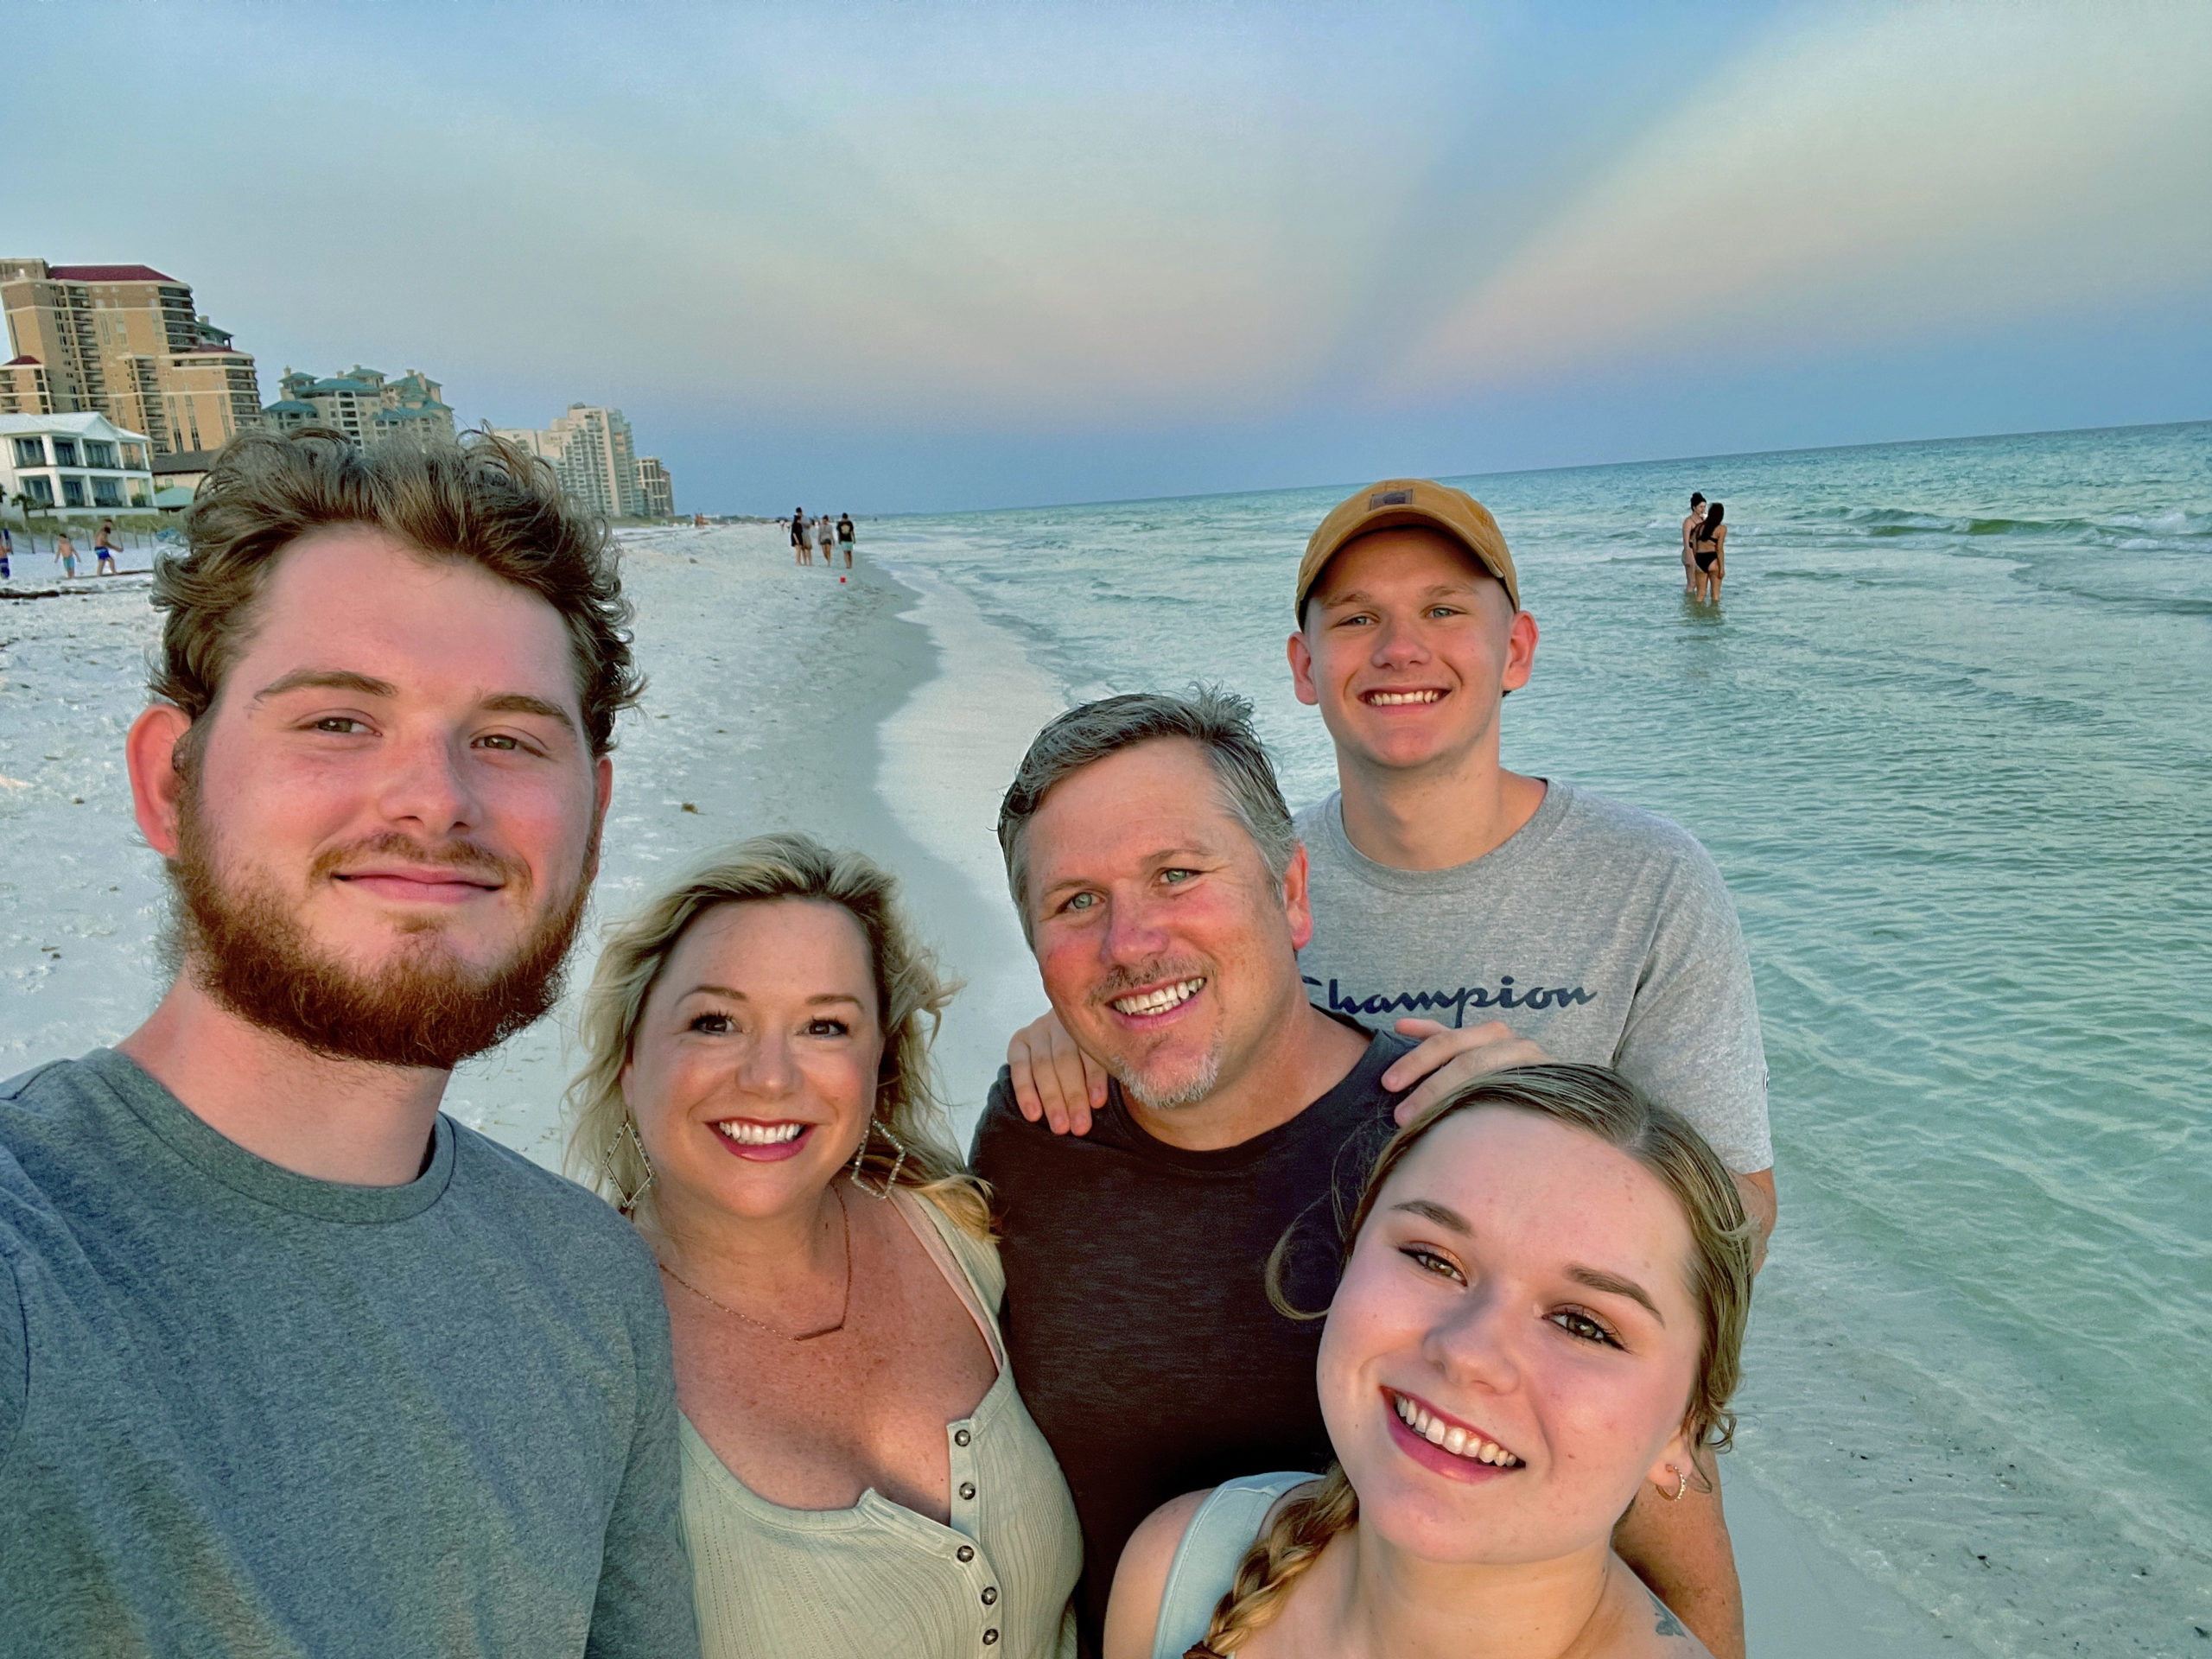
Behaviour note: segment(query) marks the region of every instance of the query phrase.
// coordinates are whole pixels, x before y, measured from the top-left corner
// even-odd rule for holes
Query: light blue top
[[[1232,1585],[1239,1565],[1277,1502],[1293,1489],[1319,1478],[1312,1473],[1289,1471],[1233,1478],[1213,1490],[1188,1525],[1172,1562],[1162,1594],[1153,1651],[1154,1659],[1177,1659],[1205,1637],[1216,1608]]]

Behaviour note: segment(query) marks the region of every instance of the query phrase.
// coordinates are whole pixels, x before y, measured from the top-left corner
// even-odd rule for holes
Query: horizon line
[[[2181,420],[2118,423],[2080,428],[2041,429],[1989,433],[1971,433],[1725,452],[1701,455],[1658,456],[1568,463],[1543,467],[1430,475],[1433,481],[1516,478],[1619,467],[1710,464],[1781,455],[1815,454],[1865,449],[1987,441],[1999,438],[2055,436],[2155,429],[2212,423],[2212,415]],[[1099,506],[1124,506],[1214,500],[1338,487],[1324,483],[1284,485],[1198,492],[1185,494],[1100,499],[1026,505],[881,512],[861,515],[870,520],[971,516],[1002,512],[1041,512]]]

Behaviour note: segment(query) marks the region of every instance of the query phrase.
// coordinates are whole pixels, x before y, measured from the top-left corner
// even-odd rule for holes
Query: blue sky
[[[200,307],[258,356],[267,398],[284,366],[423,368],[467,420],[541,425],[572,400],[616,404],[675,474],[683,508],[776,513],[799,503],[888,512],[1095,499],[2212,416],[2212,6],[2191,4],[1221,5],[650,6],[11,4],[3,12],[12,160],[0,181],[0,255],[151,264],[194,283]]]

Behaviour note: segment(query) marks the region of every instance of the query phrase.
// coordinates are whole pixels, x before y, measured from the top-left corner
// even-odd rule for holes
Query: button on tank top
[[[1074,1659],[1076,1624],[1068,1604],[1082,1565],[1081,1537],[1071,1498],[1051,1450],[1018,1397],[994,1314],[1004,1290],[995,1246],[965,1235],[929,1200],[899,1188],[892,1200],[982,1329],[998,1369],[996,1380],[969,1417],[946,1424],[951,1490],[950,1524],[941,1524],[868,1491],[849,1510],[789,1510],[757,1496],[724,1465],[687,1418],[682,1421],[681,1526],[692,1575],[704,1659]]]

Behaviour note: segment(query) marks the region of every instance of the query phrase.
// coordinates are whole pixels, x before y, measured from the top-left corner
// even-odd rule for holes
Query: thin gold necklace
[[[839,1205],[842,1226],[846,1271],[843,1296],[838,1318],[834,1324],[812,1331],[795,1335],[780,1331],[718,1300],[692,1284],[664,1262],[660,1263],[661,1270],[688,1292],[721,1312],[767,1333],[790,1342],[807,1342],[830,1335],[843,1330],[849,1313],[854,1272],[849,1212],[840,1188],[833,1184],[831,1190]]]

